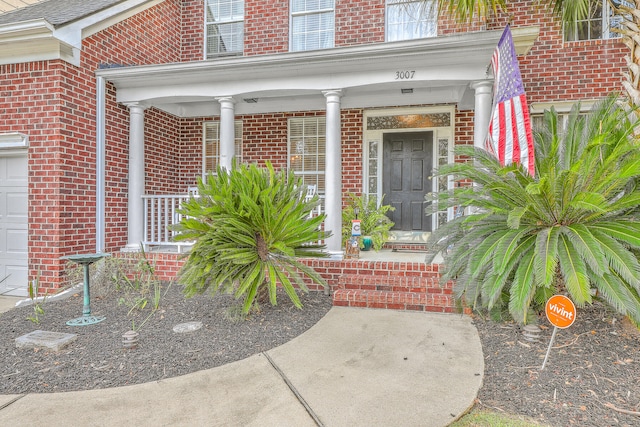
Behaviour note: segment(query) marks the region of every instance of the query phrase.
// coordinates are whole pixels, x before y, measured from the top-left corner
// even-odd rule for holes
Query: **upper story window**
[[[210,58],[227,54],[243,54],[244,28],[244,0],[205,0],[206,18],[205,26],[206,30],[205,39],[205,52],[206,58]]]
[[[387,0],[386,5],[386,41],[394,41],[433,37],[437,36],[437,4],[436,0],[419,0],[415,1],[401,0]]]
[[[220,122],[205,122],[203,125],[203,175],[210,173],[215,173],[220,162]],[[234,124],[235,139],[234,143],[235,153],[235,158],[238,163],[242,162],[242,121],[235,121]]]
[[[574,41],[617,38],[621,36],[611,29],[619,27],[622,17],[618,15],[615,15],[608,0],[592,0],[590,10],[589,16],[585,19],[578,21],[574,28],[565,28],[564,35],[565,41]],[[616,5],[625,4],[630,6],[629,2],[624,0],[611,0]]]
[[[334,0],[291,0],[291,51],[303,51],[328,48],[334,47],[335,24],[335,17]]]

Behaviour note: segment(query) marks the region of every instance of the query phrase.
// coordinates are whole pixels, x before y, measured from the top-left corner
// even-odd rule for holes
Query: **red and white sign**
[[[576,309],[574,303],[567,297],[563,295],[555,295],[547,301],[545,309],[546,316],[550,323],[557,327],[562,329],[567,328],[574,323],[576,316]]]

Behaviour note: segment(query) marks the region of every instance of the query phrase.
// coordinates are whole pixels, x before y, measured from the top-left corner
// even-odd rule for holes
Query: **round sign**
[[[576,309],[574,303],[567,297],[563,295],[553,295],[547,302],[545,308],[546,316],[550,323],[559,328],[567,328],[574,323],[576,316]]]

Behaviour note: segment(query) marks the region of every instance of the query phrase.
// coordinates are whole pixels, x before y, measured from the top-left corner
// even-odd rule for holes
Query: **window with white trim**
[[[220,122],[205,122],[203,125],[203,175],[210,173],[215,173],[220,161]],[[238,163],[242,162],[242,121],[235,121],[235,139],[234,144],[235,158]]]
[[[291,0],[291,22],[290,51],[306,51],[310,50],[330,48],[334,47],[335,25],[335,4],[334,0]]]
[[[557,114],[557,122],[558,130],[562,132],[566,131],[569,121],[570,114],[576,103],[580,102],[580,109],[578,114],[586,117],[597,101],[588,99],[587,100],[577,101],[561,101],[549,103],[534,103],[530,105],[531,124],[534,132],[541,130],[544,123],[544,114],[546,110],[550,110],[553,108]]]
[[[437,2],[434,0],[418,0],[414,1],[402,0],[386,0],[386,41],[394,41],[416,39],[437,36]]]
[[[207,59],[230,54],[237,55],[243,53],[244,33],[244,0],[205,0],[205,54]]]
[[[305,117],[301,118],[290,118],[288,124],[288,168],[297,176],[301,177],[305,185],[316,185],[318,194],[324,195],[325,191],[325,176],[326,122],[325,117]]]
[[[570,28],[565,25],[564,32],[564,41],[575,41],[618,38],[621,35],[611,29],[619,28],[622,20],[621,16],[615,14],[608,0],[592,0],[589,15],[587,18],[578,21],[574,27]],[[616,5],[623,4],[635,8],[628,1],[622,0],[611,0]]]

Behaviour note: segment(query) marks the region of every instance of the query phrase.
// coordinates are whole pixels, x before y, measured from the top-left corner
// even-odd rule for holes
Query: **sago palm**
[[[493,156],[482,149],[466,147],[460,149],[460,154],[469,156],[474,161],[444,166],[439,175],[452,175],[458,180],[476,183],[440,196],[439,207],[458,206],[468,207],[472,214],[455,219],[434,233],[432,240],[445,254],[445,280],[456,279],[455,296],[478,308],[491,308],[500,303],[501,295],[508,294],[508,310],[518,322],[526,323],[528,310],[533,301],[542,303],[554,293],[567,293],[579,307],[592,301],[594,290],[617,311],[640,323],[640,264],[635,252],[640,248],[640,221],[634,213],[640,203],[640,189],[635,185],[640,172],[640,151],[634,136],[634,125],[613,96],[596,107],[587,117],[578,115],[578,106],[573,109],[566,130],[559,129],[557,112],[545,112],[543,128],[536,134],[536,178],[531,177],[521,166],[501,166]]]
[[[510,4],[515,2],[507,0],[443,0],[438,2],[439,12],[454,18],[460,23],[470,22],[475,18],[479,18],[484,21],[490,16],[496,14],[500,11],[507,12]],[[551,8],[554,14],[561,18],[562,22],[570,26],[574,25],[578,20],[586,18],[589,14],[590,6],[593,0],[537,0],[533,2],[532,6],[539,6]],[[423,3],[428,4],[433,0],[423,0]]]
[[[326,286],[320,275],[300,261],[298,257],[325,256],[319,243],[329,235],[319,229],[325,215],[312,216],[311,212],[319,203],[317,195],[310,201],[305,201],[306,189],[300,179],[285,171],[276,172],[269,162],[264,169],[253,165],[236,165],[229,171],[219,167],[216,175],[211,175],[198,183],[199,196],[189,200],[181,211],[183,218],[176,229],[179,233],[177,240],[194,240],[195,243],[179,276],[180,283],[184,284],[186,296],[209,291],[213,294],[220,292],[233,292],[236,298],[244,298],[242,310],[244,314],[249,313],[260,291],[267,290],[271,304],[276,305],[276,290],[279,282],[296,307],[302,307],[294,284],[303,291],[307,290],[303,278],[307,276],[315,282]]]

